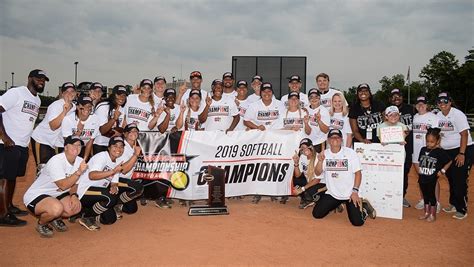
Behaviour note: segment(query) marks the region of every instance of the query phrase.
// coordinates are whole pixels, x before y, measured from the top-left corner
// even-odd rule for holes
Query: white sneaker
[[[424,199],[420,199],[418,203],[416,204],[415,208],[419,210],[423,209],[424,207]]]
[[[441,209],[441,205],[440,202],[437,202],[436,210],[438,210],[435,212],[440,213]]]

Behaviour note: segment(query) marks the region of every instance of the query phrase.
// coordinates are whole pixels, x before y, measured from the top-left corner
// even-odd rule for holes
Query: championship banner
[[[171,134],[161,134],[157,132],[139,132],[139,142],[144,155],[138,159],[132,179],[160,180],[170,185],[169,197],[188,200],[208,199],[208,187],[202,176],[209,165],[215,166],[226,170],[225,184],[226,197],[257,194],[274,196],[291,194],[293,169],[294,167],[292,157],[298,148],[301,137],[300,133],[285,130],[269,131],[251,130],[253,131],[234,131],[226,133],[219,131],[194,131],[178,132]]]
[[[355,142],[354,149],[359,157],[362,165],[362,180],[359,192],[360,196],[368,199],[375,209],[377,213],[377,217],[381,217],[397,219],[402,219],[403,213],[403,170],[405,155],[405,150],[403,145],[396,144],[382,145],[378,143],[367,144]]]

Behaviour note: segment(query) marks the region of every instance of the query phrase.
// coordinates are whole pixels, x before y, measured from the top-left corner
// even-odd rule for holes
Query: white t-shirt
[[[208,95],[208,92],[204,90],[200,89],[201,95],[201,101],[200,106],[202,107],[206,105],[206,99]],[[191,88],[188,88],[183,95],[181,100],[183,103],[183,100],[186,105],[187,103],[188,98],[189,100],[189,95],[191,91]],[[176,103],[180,105],[182,103]]]
[[[89,180],[89,173],[93,171],[108,171],[114,169],[117,165],[122,163],[122,161],[119,161],[120,157],[113,163],[111,159],[108,151],[104,151],[94,155],[88,162],[88,167],[87,171],[82,174],[78,182],[78,189],[77,193],[81,199],[89,187],[102,187],[107,188],[110,183],[118,183],[120,173],[98,180]]]
[[[26,206],[32,201],[39,196],[43,194],[48,195],[52,197],[56,197],[66,192],[69,192],[70,189],[62,190],[57,186],[55,182],[56,182],[70,176],[76,172],[79,169],[80,163],[84,160],[80,157],[76,157],[74,164],[69,163],[66,157],[65,153],[61,153],[54,156],[47,162],[45,166],[41,171],[38,177],[28,189],[24,195],[23,200]]]
[[[320,179],[320,183],[325,183],[325,180],[324,175],[320,174],[322,175],[316,176],[314,173],[314,177],[308,177],[308,170],[309,162],[308,158],[305,155],[301,154],[299,160],[299,167],[300,172],[302,172],[309,182],[310,181],[313,179]],[[318,160],[316,156],[314,163],[314,165],[316,165],[318,161]]]
[[[335,93],[339,93],[343,94],[341,91],[330,88],[329,89],[326,93],[320,95],[320,104],[329,110],[332,106],[332,98]],[[345,106],[348,106],[348,104],[346,100],[345,102]]]
[[[170,119],[167,130],[166,130],[167,132],[171,131],[172,128],[176,126],[176,122],[179,116],[180,112],[180,106],[176,104],[175,104],[173,109],[170,109]],[[166,116],[166,112],[162,112],[158,120],[157,124],[156,128],[157,127],[165,120]],[[177,129],[180,130],[182,129]]]
[[[355,151],[349,148],[342,146],[340,151],[337,153],[332,153],[330,148],[325,150],[325,158],[323,164],[323,174],[326,181],[327,191],[326,193],[339,200],[348,200],[352,193],[352,188],[354,187],[355,175],[356,172],[361,170],[360,160]]]
[[[309,105],[309,101],[308,96],[304,93],[301,92],[299,93],[300,97],[300,106],[301,108],[308,107]],[[289,107],[288,106],[288,94],[282,96],[280,101],[283,103],[285,108]]]
[[[233,99],[235,99],[236,95],[237,97],[237,93],[235,90],[230,93],[223,92],[222,97],[222,98],[227,97]]]
[[[413,130],[413,152],[412,163],[418,163],[419,154],[422,147],[426,146],[426,135],[428,128],[434,127],[438,127],[438,123],[439,119],[438,116],[431,112],[428,112],[422,115],[418,114],[414,115],[412,124]]]
[[[53,148],[60,147],[64,147],[64,140],[61,134],[61,127],[55,130],[52,130],[49,123],[60,115],[64,109],[64,105],[65,103],[64,99],[59,99],[50,104],[48,108],[44,118],[34,130],[32,134],[32,138],[38,143],[49,146]],[[71,108],[66,115],[67,116],[75,112],[77,106],[73,103]]]
[[[65,117],[62,123],[61,132],[62,130],[62,137],[65,138],[73,134],[77,131],[77,127],[78,123],[84,124],[83,130],[78,137],[83,141],[85,145],[92,139],[94,139],[100,134],[99,127],[99,122],[96,115],[90,115],[86,121],[80,121],[79,117],[77,117],[74,113]]]
[[[261,96],[260,95],[256,95],[255,93],[247,97],[247,102],[248,100],[249,104],[253,103],[261,99]]]
[[[94,115],[96,116],[99,124],[99,127],[104,125],[105,124],[109,121],[109,106],[108,102],[102,102],[97,105],[96,110]],[[101,135],[99,130],[99,133],[95,139],[93,143],[102,146],[108,146],[108,143],[110,138],[105,136]],[[114,127],[113,125],[112,129],[116,127],[118,122],[118,127],[122,127],[123,125],[123,121],[125,117],[125,108],[123,107],[119,107],[121,114],[116,122],[114,122]],[[115,111],[115,109],[114,108],[111,112],[111,116],[112,118]]]
[[[319,127],[319,125],[316,118],[316,115],[319,111],[321,116],[321,120],[325,125],[329,126],[330,124],[330,116],[328,110],[320,105],[320,106],[314,109],[309,106],[307,108],[310,118],[309,124],[310,124],[312,130],[310,135],[305,135],[309,138],[310,138],[314,145],[317,145],[322,143],[326,141],[327,139],[327,134],[321,131]]]
[[[39,95],[35,96],[24,86],[14,88],[10,89],[4,94],[0,96],[0,105],[6,110],[2,115],[4,128],[9,137],[15,142],[15,145],[26,147],[29,145],[31,134],[32,134],[34,125],[39,113],[39,109],[41,102]],[[0,144],[4,143],[0,138]]]
[[[138,94],[128,95],[127,102],[125,108],[125,119],[127,124],[135,123],[140,131],[149,131],[148,125],[153,117],[152,112],[152,105],[148,102],[142,102],[139,98]],[[156,111],[156,106],[155,109]]]
[[[437,115],[439,119],[438,126],[441,130],[441,147],[448,150],[460,147],[460,142],[461,138],[460,133],[465,130],[468,130],[468,137],[467,144],[468,146],[472,144],[472,138],[469,132],[470,127],[465,114],[459,110],[453,107],[452,106],[447,116],[444,116],[442,112],[438,112]]]
[[[237,100],[239,103],[238,107],[240,118],[239,122],[236,127],[235,130],[238,131],[243,131],[247,128],[246,127],[243,123],[245,114],[250,105],[249,99],[248,98],[244,100]]]
[[[304,117],[309,114],[305,110],[301,109],[296,111],[291,111],[285,110],[282,115],[283,125],[283,129],[289,130],[294,127],[296,127],[300,130],[304,130]]]
[[[206,131],[219,130],[225,131],[229,128],[233,120],[233,116],[238,115],[239,113],[238,109],[235,103],[234,98],[227,97],[223,97],[218,101],[213,99],[208,111],[208,115],[207,119],[204,124],[204,128]]]
[[[245,114],[244,119],[246,121],[250,121],[258,126],[261,125],[265,126],[266,129],[282,129],[283,125],[283,115],[286,109],[285,109],[280,101],[272,98],[272,102],[267,106],[260,100],[250,104]]]
[[[345,146],[347,142],[347,136],[348,134],[352,134],[352,129],[351,129],[348,116],[343,116],[342,112],[338,112],[340,113],[334,113],[330,118],[330,123],[329,128],[332,129],[338,129],[342,132],[343,136],[343,145]]]
[[[122,156],[117,159],[117,162],[122,162],[124,163],[128,161],[133,156],[134,152],[134,150],[130,144],[126,141],[125,142],[124,151],[122,155]],[[121,178],[124,178],[131,179],[132,177],[133,172],[135,168],[135,166],[133,166],[131,170],[128,173],[124,174],[119,174],[120,179]]]
[[[202,129],[202,125],[199,123],[199,119],[198,116],[202,113],[203,109],[202,105],[198,110],[199,111],[193,111],[192,109],[188,108],[184,111],[183,118],[183,130],[185,130],[186,128],[185,124],[187,123],[187,129],[189,131],[200,130]],[[188,114],[189,112],[189,118],[187,118]]]
[[[165,104],[164,102],[164,98],[163,100],[164,97],[159,97],[154,93],[153,92],[153,96],[155,107],[158,107]]]

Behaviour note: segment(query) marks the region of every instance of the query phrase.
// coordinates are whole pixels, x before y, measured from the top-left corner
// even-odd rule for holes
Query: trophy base
[[[226,206],[220,207],[198,206],[193,206],[189,208],[188,215],[191,216],[201,216],[220,215],[228,215],[229,213],[228,209]]]

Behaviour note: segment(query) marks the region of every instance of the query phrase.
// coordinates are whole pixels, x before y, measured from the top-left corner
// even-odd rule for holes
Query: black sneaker
[[[299,205],[299,209],[305,209],[307,208],[315,205],[315,202],[311,201],[303,200],[301,200]]]
[[[41,237],[45,238],[49,238],[53,237],[53,228],[52,230],[48,224],[46,224],[42,225],[38,222],[35,228],[38,233],[39,233]]]
[[[14,215],[19,216],[24,216],[28,215],[28,212],[17,207],[12,205],[8,208],[8,212]]]
[[[160,208],[165,209],[170,209],[171,207],[171,205],[167,203],[165,199],[163,198],[159,198],[161,199],[156,200],[155,205]]]
[[[13,227],[17,227],[24,226],[28,223],[26,221],[19,219],[14,215],[10,213],[7,213],[7,215],[3,217],[0,217],[0,226]]]
[[[253,196],[252,203],[254,204],[258,204],[260,202],[261,198],[261,196],[257,195],[255,196]]]
[[[83,217],[79,219],[78,220],[79,224],[85,227],[87,230],[92,231],[96,231],[100,230],[100,226],[96,223],[96,219],[93,217]]]
[[[66,232],[68,229],[67,225],[61,219],[57,219],[50,222],[50,224],[56,231],[61,232]]]
[[[146,206],[147,204],[147,199],[145,197],[141,197],[140,199],[140,203],[142,206]]]
[[[367,199],[363,199],[362,201],[362,205],[363,209],[365,209],[367,213],[370,218],[375,219],[376,217],[376,212],[372,205],[370,203]]]
[[[78,219],[82,217],[82,214],[80,213],[77,214],[72,216],[68,218],[68,221],[71,223],[75,223],[77,220]]]
[[[289,197],[287,196],[283,196],[282,198],[281,196],[280,203],[281,204],[286,204],[289,199]]]

